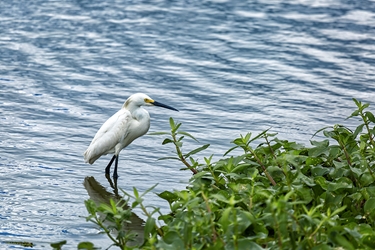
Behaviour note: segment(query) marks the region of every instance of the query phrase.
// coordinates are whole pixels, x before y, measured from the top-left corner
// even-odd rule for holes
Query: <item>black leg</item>
[[[105,174],[105,176],[110,185],[113,189],[115,188],[112,181],[110,177],[110,176],[111,175]]]
[[[117,179],[114,178],[114,182],[112,182],[112,179],[111,179],[109,174],[106,174],[105,176],[111,187],[112,189],[113,187],[114,195],[115,193],[116,197],[119,197],[117,185]]]
[[[108,175],[110,174],[110,169],[112,164],[115,159],[117,159],[116,155],[113,155],[113,156],[109,163],[105,169],[105,174]]]
[[[114,194],[117,196],[115,197],[120,197],[118,193],[117,180],[117,178],[114,178],[114,188],[113,186]]]
[[[115,163],[115,167],[113,177],[115,180],[119,177],[117,173],[118,161],[118,157],[116,157]]]

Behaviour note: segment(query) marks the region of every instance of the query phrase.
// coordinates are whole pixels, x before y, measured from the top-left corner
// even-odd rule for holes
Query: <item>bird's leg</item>
[[[119,197],[117,185],[117,179],[114,179],[114,182],[112,182],[112,179],[111,179],[109,174],[106,174],[105,177],[106,177],[108,182],[109,182],[110,186],[113,190],[115,195],[118,197]]]
[[[114,186],[113,190],[114,188],[114,194],[117,196],[115,197],[120,197],[118,193],[117,180],[117,178],[114,178]]]
[[[109,174],[105,174],[105,176],[108,182],[113,189],[115,188],[113,184],[112,179],[111,179]]]
[[[113,162],[117,157],[118,156],[114,155],[113,156],[109,163],[105,169],[105,174],[108,175],[110,174],[110,169]]]
[[[118,164],[118,158],[120,157],[117,156],[115,161],[115,165],[113,177],[115,180],[118,178],[117,170]]]

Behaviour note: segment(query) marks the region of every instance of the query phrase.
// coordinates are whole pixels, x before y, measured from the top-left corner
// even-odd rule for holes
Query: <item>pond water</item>
[[[183,147],[188,150],[207,143],[212,144],[202,156],[214,155],[217,160],[231,146],[230,142],[240,134],[251,132],[256,134],[269,128],[281,138],[308,144],[313,134],[322,127],[339,123],[355,126],[356,119],[345,121],[354,109],[353,97],[371,104],[374,111],[375,89],[375,1],[365,0],[284,0],[150,1],[98,0],[24,1],[2,0],[0,8],[0,133],[0,248],[23,249],[3,241],[26,241],[35,243],[34,249],[48,248],[51,242],[67,240],[67,249],[75,248],[78,242],[91,241],[101,247],[108,247],[109,241],[90,223],[82,217],[87,215],[83,202],[90,196],[84,185],[85,178],[92,175],[102,187],[111,190],[103,171],[111,156],[102,157],[93,165],[84,164],[82,155],[102,123],[120,108],[128,96],[137,92],[144,92],[156,100],[177,108],[180,112],[157,108],[147,108],[151,115],[151,132],[169,130],[169,116],[182,123],[181,129],[193,134],[201,143],[187,139]],[[182,165],[177,162],[156,160],[172,154],[172,148],[160,145],[165,137],[147,135],[135,141],[120,154],[118,186],[129,192],[136,186],[141,192],[159,182],[154,192],[184,188],[191,174],[187,171],[179,171]],[[168,212],[168,205],[153,193],[148,193],[145,204],[160,207],[163,212]]]

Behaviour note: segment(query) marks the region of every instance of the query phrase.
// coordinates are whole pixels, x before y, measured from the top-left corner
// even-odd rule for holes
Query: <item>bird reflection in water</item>
[[[107,191],[95,178],[91,176],[87,176],[84,180],[84,186],[88,193],[90,199],[94,201],[97,206],[103,203],[109,205],[110,205],[110,199],[111,199],[125,210],[130,208],[126,203],[122,196],[118,195],[117,182],[117,178],[112,182],[111,178],[107,174],[106,176],[108,181],[110,185],[113,189],[113,193]],[[144,241],[144,224],[145,222],[134,213],[131,213],[131,217],[127,220],[129,221],[122,223],[125,231],[136,235],[134,241],[128,242],[128,246],[142,245]],[[106,222],[108,227],[110,222]],[[98,216],[104,216],[103,214]],[[115,234],[118,232],[112,232]]]

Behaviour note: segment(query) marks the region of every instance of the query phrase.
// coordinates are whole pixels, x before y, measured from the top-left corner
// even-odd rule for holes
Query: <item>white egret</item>
[[[177,109],[153,100],[147,95],[142,93],[138,93],[132,95],[126,100],[121,109],[106,121],[97,132],[88,148],[84,153],[84,159],[86,163],[92,164],[103,155],[114,154],[105,170],[106,175],[109,175],[112,163],[115,161],[115,167],[113,176],[116,180],[118,178],[117,171],[119,154],[122,149],[126,147],[137,138],[145,134],[149,130],[150,124],[150,118],[149,113],[141,106],[157,106],[177,111]]]

